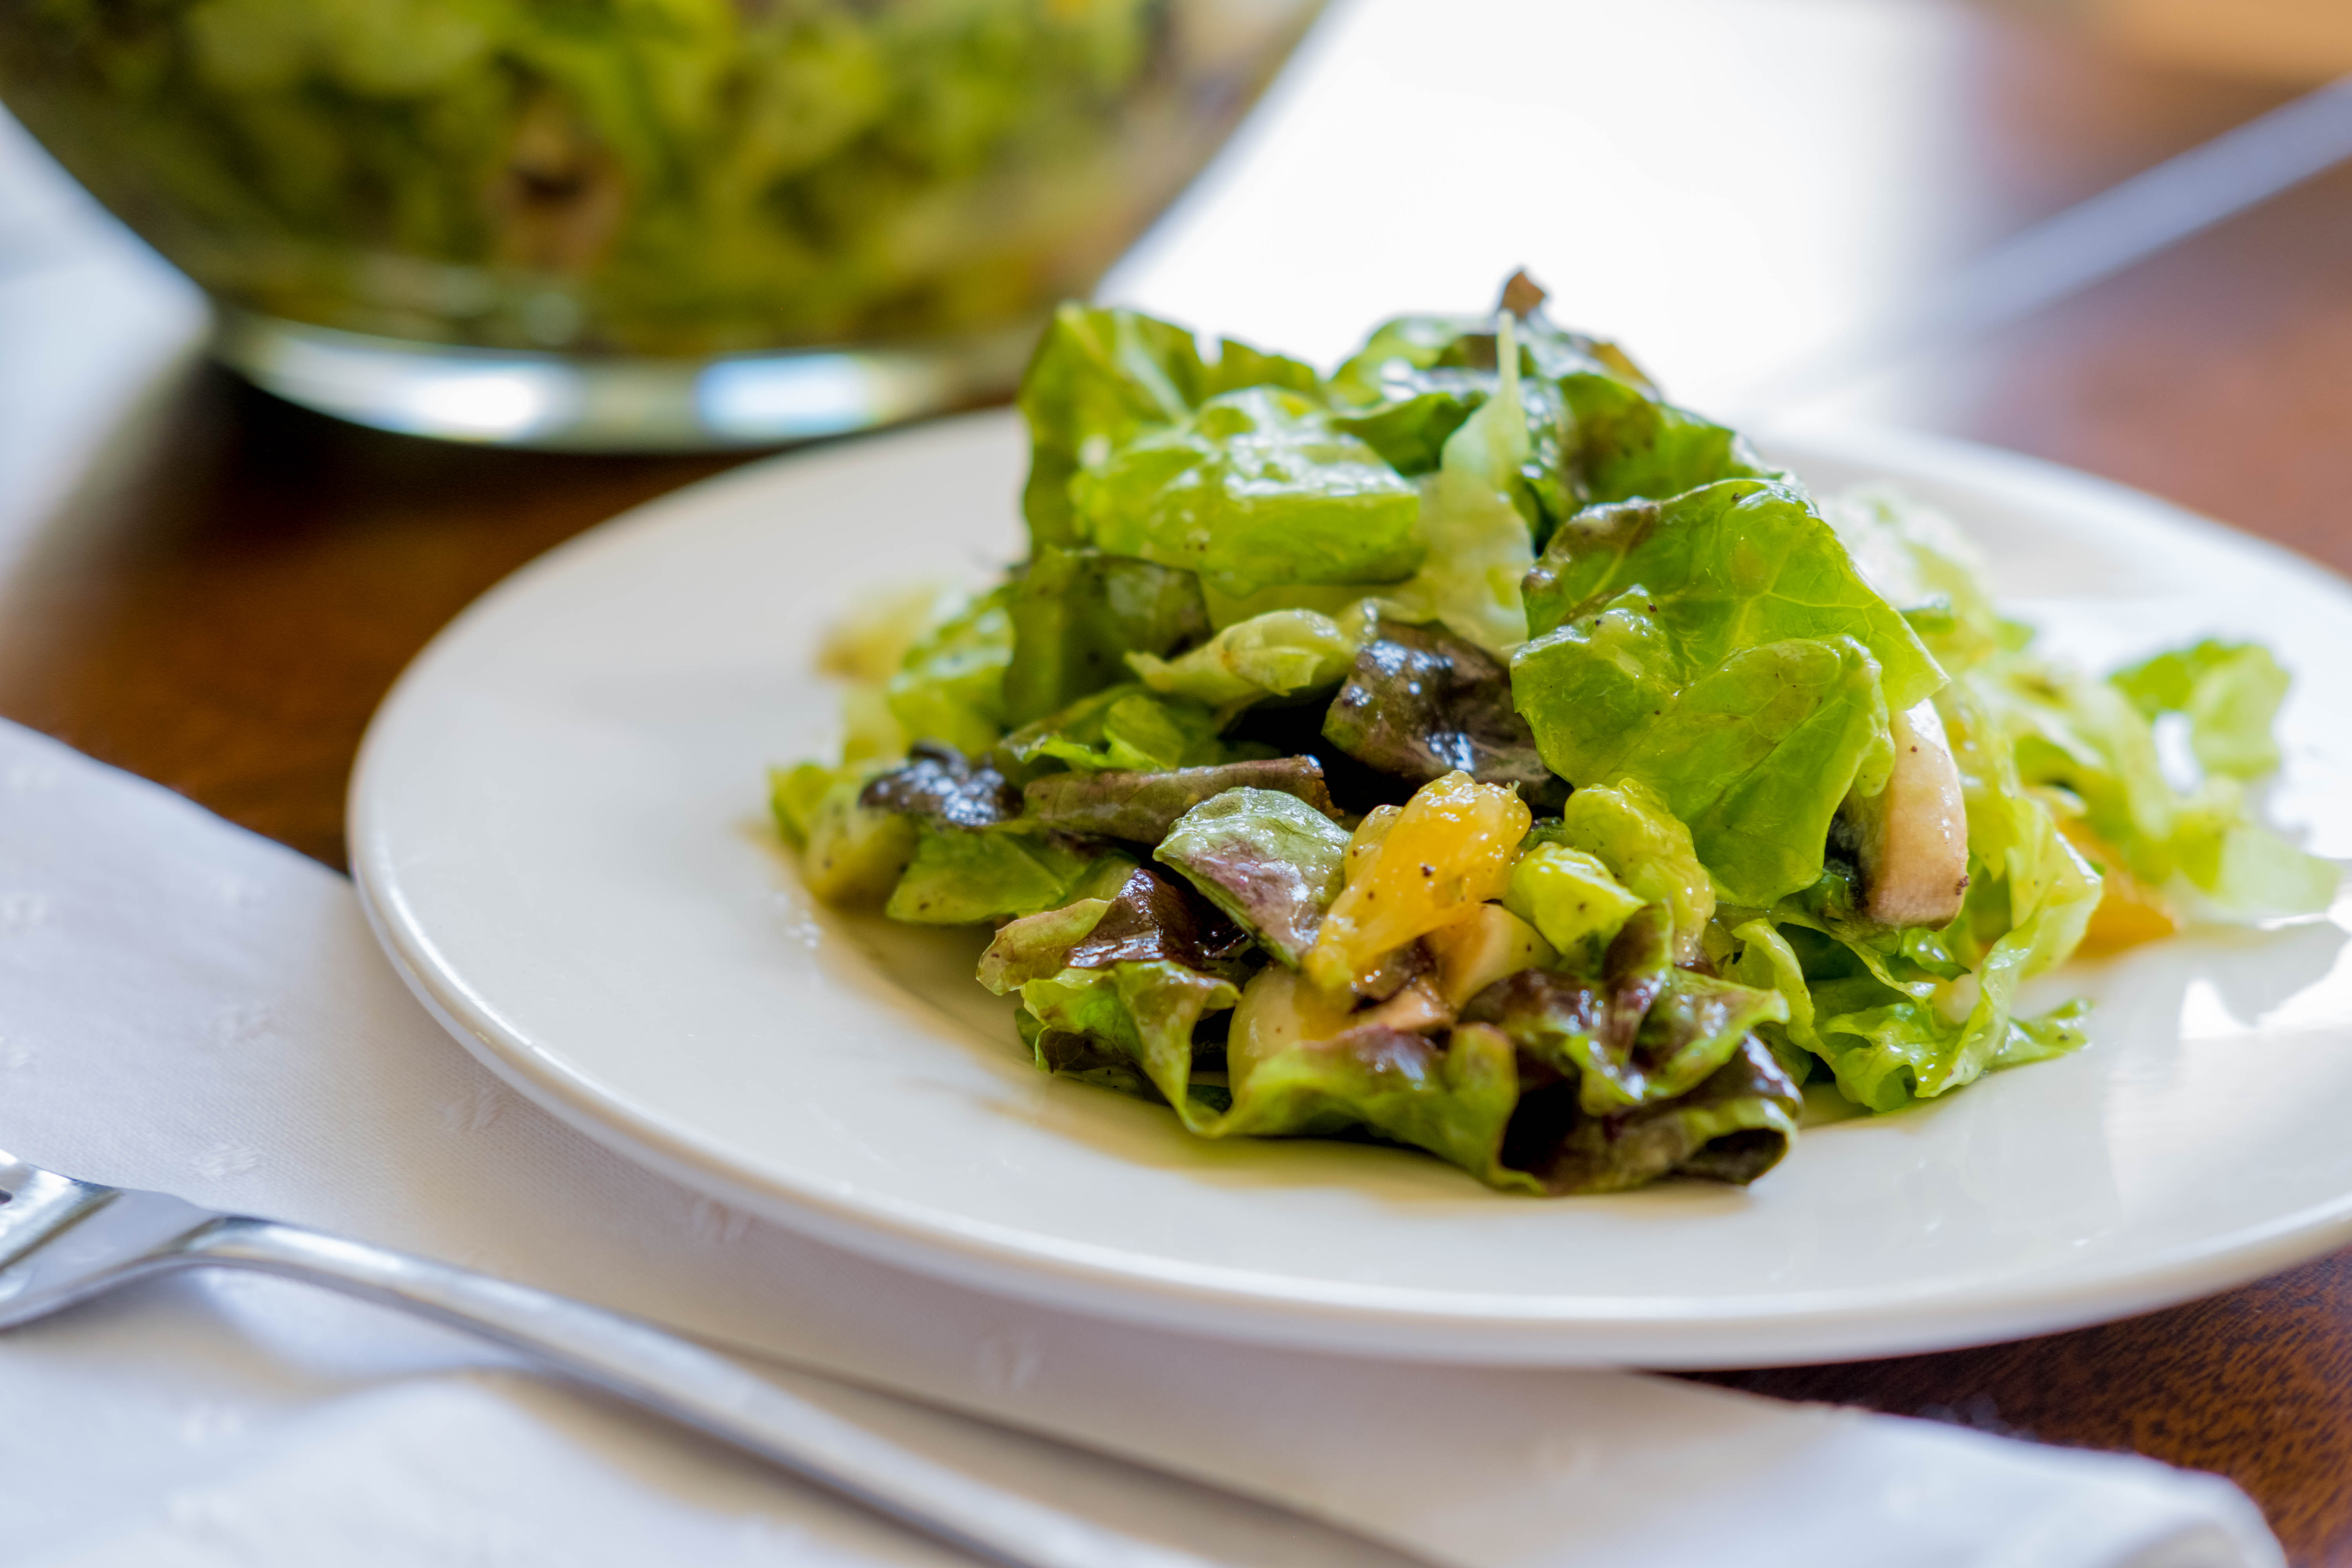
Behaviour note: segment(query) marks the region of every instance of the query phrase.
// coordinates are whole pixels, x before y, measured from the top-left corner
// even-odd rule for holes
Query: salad
[[[1796,1137],[1806,1084],[1884,1113],[2080,1046],[2083,1004],[2023,1014],[2019,986],[2076,952],[2160,938],[2186,921],[2251,921],[2323,910],[2338,875],[2262,825],[2252,791],[2280,762],[2271,728],[2287,678],[2261,647],[2206,640],[2100,679],[2039,657],[2032,630],[1998,612],[1972,547],[1944,517],[1882,489],[1817,497],[1724,426],[1673,405],[1617,346],[1555,326],[1523,276],[1490,318],[1398,318],[1333,373],[1125,310],[1064,305],[1034,354],[1019,398],[1032,438],[1027,558],[982,592],[883,605],[835,634],[826,664],[848,681],[843,756],[776,773],[774,815],[814,894],[906,922],[993,926],[977,981],[1008,999],[1038,1068],[1162,1103],[1195,1135],[1362,1137],[1423,1149],[1497,1188],[1550,1194],[1624,1190],[1675,1173],[1745,1184],[1771,1168]]]
[[[494,346],[676,355],[1024,330],[1107,267],[1213,152],[1312,18],[1317,0],[15,0],[0,5],[0,96],[76,176],[174,263],[231,302],[284,318],[362,332]]]

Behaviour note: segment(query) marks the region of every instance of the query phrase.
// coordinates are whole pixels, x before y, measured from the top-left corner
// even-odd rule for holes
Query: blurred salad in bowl
[[[0,6],[0,97],[89,190],[232,310],[272,322],[467,348],[668,359],[820,347],[1026,342],[1054,300],[1085,289],[1202,164],[1265,84],[1318,8],[1314,0],[9,0]],[[991,361],[1009,385],[1017,347]]]

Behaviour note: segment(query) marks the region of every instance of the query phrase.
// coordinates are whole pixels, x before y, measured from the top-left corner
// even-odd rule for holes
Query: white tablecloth
[[[2032,1446],[1946,1425],[1782,1404],[1638,1374],[1398,1365],[1262,1351],[1115,1326],[971,1293],[798,1238],[634,1167],[517,1099],[433,1026],[377,953],[347,882],[315,864],[25,730],[0,724],[0,1148],[71,1173],[323,1226],[467,1264],[660,1320],[740,1350],[819,1366],[1288,1504],[1460,1568],[1675,1568],[1703,1563],[2039,1568],[2231,1568],[2281,1561],[2255,1509],[2229,1483],[2132,1458]],[[456,1336],[282,1281],[213,1275],[160,1282],[0,1338],[0,1564],[158,1565],[901,1563],[952,1561],[951,1555],[707,1443],[551,1384]],[[1122,1464],[781,1369],[775,1375],[940,1458],[1118,1526],[1244,1563],[1363,1562],[1347,1541],[1305,1522]]]

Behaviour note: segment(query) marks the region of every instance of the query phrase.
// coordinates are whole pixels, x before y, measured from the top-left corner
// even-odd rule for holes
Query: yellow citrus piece
[[[2112,952],[2173,934],[2179,925],[2163,895],[2126,869],[2121,856],[2078,819],[2061,821],[2061,831],[2099,871],[2104,884],[2101,898],[2089,921],[2078,952],[2087,957]]]
[[[1510,868],[1532,820],[1527,805],[1508,788],[1478,783],[1457,771],[1423,786],[1386,826],[1367,855],[1351,858],[1346,886],[1328,912],[1303,966],[1307,976],[1325,990],[1340,991],[1376,968],[1382,956],[1429,932],[1472,915],[1486,900],[1499,899],[1508,886]]]

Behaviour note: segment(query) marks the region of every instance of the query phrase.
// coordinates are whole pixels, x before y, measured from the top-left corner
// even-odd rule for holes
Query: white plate
[[[1752,1189],[1677,1183],[1622,1196],[1542,1201],[1494,1194],[1431,1157],[1360,1145],[1192,1140],[1163,1110],[1033,1071],[1017,1046],[1009,1009],[970,980],[977,940],[843,917],[809,900],[763,820],[763,770],[831,743],[835,695],[810,670],[818,631],[862,590],[941,574],[977,577],[1014,552],[1023,445],[1011,417],[991,414],[758,465],[667,498],[547,555],[473,605],[407,671],[369,733],[351,800],[355,875],[387,948],[422,998],[509,1082],[594,1136],[723,1197],[850,1247],[978,1286],[1117,1316],[1254,1340],[1415,1357],[1693,1366],[1860,1357],[2008,1338],[2124,1314],[2222,1288],[2352,1240],[2352,969],[2338,924],[2176,941],[2059,978],[2101,999],[2087,1050],[1992,1079],[1912,1113],[1819,1126]],[[2352,855],[2352,593],[2318,568],[2118,488],[1998,453],[1887,437],[1777,446],[1817,486],[1886,473],[1967,521],[1999,560],[2004,589],[2065,643],[2100,658],[2210,631],[2261,635],[2302,672],[2286,720],[2291,773],[2276,805],[2325,854]]]

